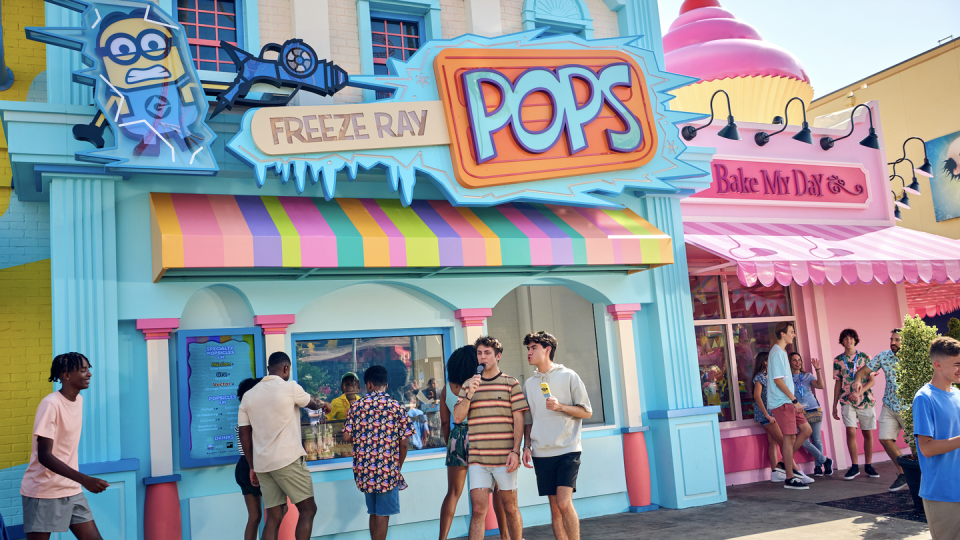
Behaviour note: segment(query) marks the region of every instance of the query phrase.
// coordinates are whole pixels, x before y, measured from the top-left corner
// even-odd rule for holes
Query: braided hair
[[[84,360],[86,361],[89,367],[93,366],[83,354],[76,352],[69,352],[55,356],[51,368],[51,373],[48,382],[57,382],[61,380],[62,375],[82,368]]]

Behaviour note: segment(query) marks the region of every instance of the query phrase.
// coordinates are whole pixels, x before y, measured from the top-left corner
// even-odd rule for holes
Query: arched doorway
[[[493,314],[487,321],[488,333],[500,340],[505,348],[499,365],[502,371],[517,378],[521,384],[533,374],[534,368],[528,364],[523,339],[528,332],[545,331],[557,337],[558,343],[555,361],[577,372],[586,387],[594,412],[591,418],[584,421],[584,425],[600,425],[605,424],[597,329],[599,323],[603,340],[603,324],[602,305],[598,316],[596,306],[565,286],[520,286],[504,296],[493,309]]]

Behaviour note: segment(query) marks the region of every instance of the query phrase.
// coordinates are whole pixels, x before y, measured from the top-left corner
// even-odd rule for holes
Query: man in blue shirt
[[[793,344],[796,336],[793,322],[780,322],[775,326],[776,343],[769,352],[768,377],[771,382],[768,388],[768,407],[780,428],[783,436],[781,450],[786,478],[784,488],[801,490],[809,489],[802,479],[797,477],[801,474],[795,469],[794,455],[802,446],[803,442],[811,435],[812,430],[804,415],[804,407],[794,394],[795,390],[791,368],[786,351],[787,344]],[[808,481],[813,481],[807,477],[803,478]]]
[[[897,356],[901,343],[901,329],[897,328],[890,332],[890,349],[882,352],[857,371],[855,380],[851,385],[854,392],[860,392],[863,386],[860,381],[864,380],[872,373],[876,373],[883,369],[885,380],[885,387],[883,395],[883,404],[879,419],[879,437],[881,444],[897,469],[899,475],[888,490],[892,492],[901,490],[907,487],[906,478],[896,459],[902,454],[896,443],[896,439],[904,426],[901,416],[901,404],[896,393],[897,386],[895,368],[899,360]]]
[[[914,434],[917,440],[922,477],[919,495],[923,500],[925,513],[933,540],[960,539],[960,391],[954,385],[960,384],[960,342],[950,337],[939,337],[930,346],[930,357],[934,371],[931,382],[923,386],[916,394],[913,404]]]

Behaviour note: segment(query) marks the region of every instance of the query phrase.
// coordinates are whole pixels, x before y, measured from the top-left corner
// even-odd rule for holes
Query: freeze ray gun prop
[[[319,59],[314,49],[300,39],[286,40],[283,45],[273,44],[264,45],[257,57],[225,41],[220,41],[220,47],[225,50],[235,64],[238,75],[231,85],[217,97],[217,105],[210,117],[215,117],[225,109],[231,109],[237,104],[248,106],[284,106],[301,90],[324,96],[330,96],[348,86],[379,91],[393,91],[395,87],[375,84],[351,82],[347,73],[337,65],[327,60]],[[246,98],[255,83],[263,83],[280,88],[292,88],[292,92],[284,96],[274,96],[259,98]],[[267,52],[276,52],[278,56],[275,61],[264,57]]]

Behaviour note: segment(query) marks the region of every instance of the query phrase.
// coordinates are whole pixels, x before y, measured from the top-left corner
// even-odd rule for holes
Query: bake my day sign
[[[390,188],[399,192],[402,204],[410,205],[418,175],[434,182],[452,203],[460,205],[492,205],[515,200],[610,207],[610,202],[595,195],[616,195],[631,187],[650,192],[676,192],[669,180],[701,176],[705,173],[677,159],[684,149],[674,124],[693,118],[690,114],[666,110],[667,91],[691,82],[692,78],[661,72],[652,52],[629,45],[636,37],[589,41],[570,35],[537,39],[542,29],[492,38],[467,35],[452,39],[429,41],[407,61],[390,60],[391,76],[350,76],[350,81],[396,88],[390,98],[367,103],[251,109],[245,113],[239,133],[229,142],[227,150],[252,167],[261,187],[271,171],[303,193],[308,183],[320,183],[327,200],[334,196],[338,171],[345,170],[348,178],[355,178],[359,169],[383,168]]]

